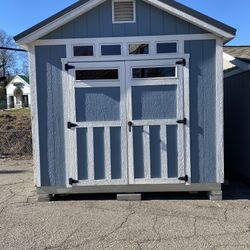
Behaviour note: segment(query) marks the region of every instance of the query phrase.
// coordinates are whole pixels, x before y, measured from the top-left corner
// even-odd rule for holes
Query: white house
[[[30,105],[30,87],[29,80],[26,76],[20,75],[16,75],[8,84],[6,87],[7,99],[7,107],[10,108],[18,108],[29,107]]]

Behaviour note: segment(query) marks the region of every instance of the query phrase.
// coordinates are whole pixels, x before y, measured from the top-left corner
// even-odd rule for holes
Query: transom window
[[[177,53],[177,43],[175,42],[171,43],[167,43],[163,42],[161,43],[157,43],[157,53]]]
[[[113,80],[118,80],[119,78],[119,76],[118,69],[93,69],[89,70],[76,70],[76,80]]]
[[[113,0],[112,12],[113,18],[113,23],[128,23],[135,22],[135,0]]]
[[[73,52],[75,57],[80,56],[93,56],[94,54],[94,50],[92,45],[86,45],[82,46],[83,45],[79,46],[74,46],[73,48]]]
[[[121,55],[121,45],[101,45],[101,54],[102,56],[115,55]]]
[[[129,44],[129,53],[130,55],[139,54],[149,54],[149,44],[145,43],[143,44]]]
[[[135,79],[155,78],[175,78],[176,76],[176,67],[153,67],[151,68],[133,68],[132,71],[132,77]]]

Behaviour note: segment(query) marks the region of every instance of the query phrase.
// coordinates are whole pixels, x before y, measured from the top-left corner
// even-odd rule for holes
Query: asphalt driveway
[[[32,161],[20,161],[0,160],[0,250],[19,249],[119,249],[225,249],[250,249],[250,187],[237,185],[226,191],[225,201],[218,201],[200,200],[201,196],[194,196],[190,199],[179,200],[179,196],[174,197],[166,195],[147,197],[147,200],[136,202],[119,202],[108,196],[101,200],[94,196],[86,197],[74,196],[57,198],[52,202],[38,203],[33,183]]]

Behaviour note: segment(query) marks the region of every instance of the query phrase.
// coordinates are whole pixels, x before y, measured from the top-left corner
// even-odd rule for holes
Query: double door
[[[168,183],[183,183],[183,178],[186,174],[185,161],[185,136],[184,97],[183,74],[183,66],[176,62],[180,60],[149,60],[145,61],[98,62],[88,63],[71,63],[68,72],[68,80],[65,100],[67,105],[67,143],[66,150],[67,156],[68,176],[71,184],[84,185],[98,185]]]

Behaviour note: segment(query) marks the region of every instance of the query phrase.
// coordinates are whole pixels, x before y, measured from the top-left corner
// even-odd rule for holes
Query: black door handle
[[[132,128],[133,124],[132,121],[129,121],[128,124],[129,128],[129,132],[133,131],[132,130]]]

